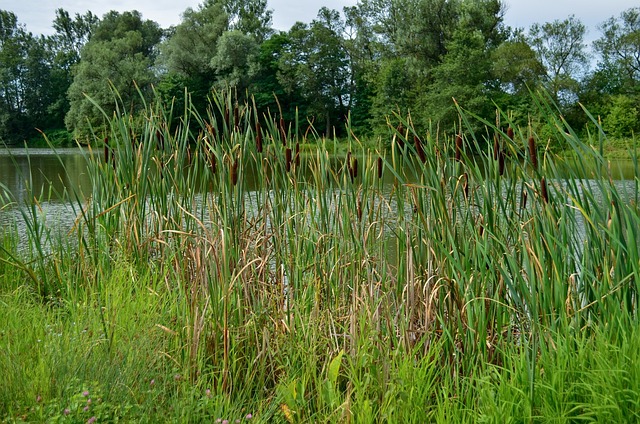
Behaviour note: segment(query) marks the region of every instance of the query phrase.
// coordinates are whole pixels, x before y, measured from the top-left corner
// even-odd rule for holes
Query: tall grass
[[[255,107],[223,92],[213,94],[210,111],[204,116],[187,107],[181,112],[160,103],[150,103],[139,117],[120,110],[109,121],[103,153],[87,155],[93,191],[87,200],[76,195],[77,222],[68,240],[58,243],[50,257],[36,250],[34,263],[20,260],[9,236],[2,251],[3,281],[4,311],[12,316],[4,330],[15,338],[20,320],[13,310],[25,304],[42,321],[61,327],[61,341],[34,358],[24,344],[0,343],[21,369],[2,363],[12,381],[1,397],[3,416],[45,420],[55,407],[74,402],[72,391],[91,384],[113,402],[102,409],[106,418],[136,419],[166,413],[181,421],[232,416],[272,422],[375,422],[474,421],[491,416],[526,420],[558,415],[568,419],[629,417],[636,410],[638,387],[622,388],[635,377],[631,368],[638,358],[638,229],[637,192],[621,192],[609,177],[604,159],[584,142],[542,100],[539,107],[573,148],[599,165],[588,169],[565,169],[528,128],[513,128],[505,114],[486,126],[486,135],[471,132],[473,114],[461,110],[459,133],[451,137],[434,132],[417,133],[409,115],[390,118],[389,137],[376,149],[367,148],[351,133],[345,158],[332,156],[326,140],[300,122],[286,123],[276,115],[259,116]],[[27,287],[51,284],[55,268],[59,304],[42,309]],[[92,336],[72,330],[82,315]],[[299,144],[315,144],[313,152],[302,155]],[[33,282],[15,285],[23,271]],[[53,401],[45,405],[34,399],[45,394]],[[25,214],[24,219],[36,226],[39,218]],[[163,389],[149,385],[158,375]],[[599,377],[608,366],[612,371],[606,380]],[[574,369],[568,359],[576,354],[579,359]],[[599,390],[615,389],[606,399]],[[57,349],[68,353],[68,357],[56,357]],[[28,329],[31,339],[42,330]],[[35,377],[25,369],[39,367]]]

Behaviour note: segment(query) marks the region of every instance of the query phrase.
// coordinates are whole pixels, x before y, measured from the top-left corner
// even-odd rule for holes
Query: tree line
[[[239,101],[253,101],[262,113],[275,119],[307,119],[322,134],[343,136],[347,119],[356,135],[374,136],[385,132],[394,113],[410,116],[413,124],[422,131],[450,131],[459,123],[455,102],[481,119],[494,120],[496,107],[508,113],[517,124],[529,126],[544,137],[546,122],[538,121],[533,91],[545,91],[574,129],[589,131],[583,107],[601,120],[603,128],[613,137],[630,137],[640,129],[640,8],[632,8],[608,19],[599,26],[600,35],[590,48],[585,41],[586,26],[574,16],[532,26],[527,30],[507,26],[504,21],[505,5],[499,0],[363,0],[341,12],[322,7],[311,23],[297,22],[286,32],[272,29],[272,13],[265,0],[206,0],[196,8],[185,9],[180,24],[164,29],[136,11],[120,12],[112,11],[99,18],[90,11],[72,16],[62,8],[56,11],[53,36],[34,35],[26,30],[13,12],[0,10],[0,143],[15,144],[37,140],[41,130],[54,142],[84,141],[104,127],[104,114],[114,114],[117,97],[119,104],[134,112],[147,100],[158,97],[180,109],[187,95],[199,111],[205,114],[212,89],[232,89]]]

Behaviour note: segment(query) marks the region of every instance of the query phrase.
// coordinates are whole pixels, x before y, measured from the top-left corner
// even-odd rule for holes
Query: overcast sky
[[[36,34],[50,34],[54,32],[51,26],[57,8],[63,8],[72,14],[85,13],[88,9],[100,17],[109,10],[125,11],[134,9],[140,11],[144,18],[156,21],[164,28],[179,23],[181,13],[188,7],[196,8],[203,0],[112,0],[108,1],[82,0],[0,0],[0,9],[15,12],[20,23],[26,24],[28,30]],[[617,16],[626,9],[639,6],[638,0],[506,0],[507,9],[505,22],[509,26],[527,28],[533,23],[542,23],[565,18],[573,14],[590,29],[586,39],[590,41],[599,37],[597,26],[609,17]],[[273,27],[280,30],[288,30],[295,21],[309,22],[316,17],[318,9],[322,6],[340,10],[345,6],[355,5],[358,0],[268,0],[270,8],[274,11],[273,20]]]

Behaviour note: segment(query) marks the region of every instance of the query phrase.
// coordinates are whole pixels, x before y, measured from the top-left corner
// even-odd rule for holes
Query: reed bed
[[[5,236],[0,259],[5,299],[10,292],[41,320],[67,329],[81,317],[92,334],[71,332],[84,343],[76,346],[66,336],[54,346],[87,363],[73,365],[49,352],[41,359],[19,349],[10,356],[25,368],[13,368],[7,360],[0,363],[13,382],[0,396],[3,418],[47,419],[86,384],[121,403],[131,393],[130,410],[118,409],[114,400],[100,411],[106,420],[169,416],[186,422],[228,417],[265,422],[386,422],[475,421],[488,417],[531,421],[555,415],[569,419],[638,417],[638,320],[638,186],[622,193],[609,176],[603,156],[580,140],[551,109],[547,116],[574,149],[598,164],[595,168],[566,170],[529,128],[516,128],[498,112],[498,123],[486,123],[486,134],[474,134],[467,121],[473,114],[461,110],[459,132],[452,137],[416,131],[409,116],[390,117],[389,136],[378,148],[367,147],[351,134],[346,157],[335,158],[311,126],[259,114],[250,102],[240,103],[231,92],[214,93],[208,115],[153,102],[135,118],[122,109],[110,118],[102,154],[86,156],[93,185],[90,197],[71,196],[78,220],[67,237],[57,239],[51,253],[35,247],[22,259],[11,236]],[[612,368],[606,380],[571,367],[568,360],[578,354],[577,367]],[[25,212],[33,245],[41,246],[38,214]],[[29,367],[39,363],[37,384],[26,384]],[[598,384],[608,384],[610,398],[599,397]],[[300,153],[300,143],[318,147],[307,154]],[[15,313],[12,302],[3,301],[5,314]]]

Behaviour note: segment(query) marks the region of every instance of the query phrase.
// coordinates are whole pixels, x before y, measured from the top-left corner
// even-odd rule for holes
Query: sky
[[[76,13],[84,14],[88,9],[100,17],[110,10],[124,11],[129,10],[139,10],[144,18],[156,21],[164,28],[180,23],[182,12],[188,7],[196,8],[204,0],[113,0],[107,1],[85,0],[0,0],[0,9],[15,12],[20,23],[25,24],[28,30],[35,34],[53,34],[51,24],[55,16],[55,10],[60,7],[68,11],[72,16]],[[587,42],[599,38],[597,26],[610,17],[617,16],[623,11],[632,7],[639,7],[638,0],[505,0],[507,7],[505,22],[509,26],[527,29],[533,23],[542,23],[562,20],[573,14],[588,27]],[[325,6],[332,9],[342,10],[344,6],[356,5],[357,0],[268,0],[269,8],[273,10],[273,27],[279,30],[288,30],[296,21],[309,22],[315,18],[320,7]]]

